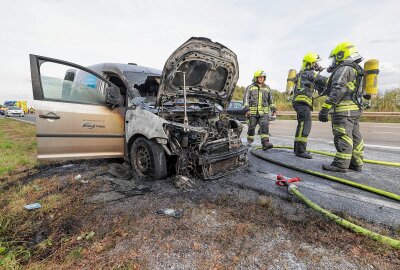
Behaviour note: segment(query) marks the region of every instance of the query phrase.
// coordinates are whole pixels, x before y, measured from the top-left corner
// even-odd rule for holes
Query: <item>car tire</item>
[[[161,179],[167,177],[167,168],[166,155],[164,150],[161,145],[154,141],[142,137],[136,139],[133,143],[131,147],[130,154],[130,158],[133,171],[135,175],[140,178],[146,178]]]

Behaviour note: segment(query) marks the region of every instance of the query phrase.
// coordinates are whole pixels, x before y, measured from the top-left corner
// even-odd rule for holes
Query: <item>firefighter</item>
[[[342,172],[346,172],[348,169],[360,172],[362,171],[364,146],[362,137],[359,128],[359,120],[362,113],[362,107],[359,101],[359,93],[363,70],[359,64],[363,59],[358,53],[357,48],[350,42],[342,42],[333,49],[330,55],[332,62],[331,66],[326,70],[332,73],[329,79],[327,87],[328,97],[319,114],[319,121],[324,122],[328,122],[328,114],[331,109],[332,113],[332,130],[334,137],[334,143],[337,151],[333,161],[330,165],[323,165],[323,169],[331,171]]]
[[[257,70],[254,74],[253,83],[247,87],[244,96],[243,102],[248,123],[248,128],[247,139],[249,147],[253,143],[257,124],[260,126],[261,134],[260,133],[262,147],[264,151],[273,147],[273,146],[269,141],[269,115],[270,109],[275,115],[276,111],[276,107],[273,103],[271,89],[265,84],[266,76],[265,72],[262,70]]]
[[[318,63],[321,59],[319,55],[311,51],[304,56],[301,70],[297,76],[297,81],[293,93],[293,107],[297,114],[297,119],[298,123],[295,136],[294,149],[295,155],[302,158],[312,159],[311,154],[306,149],[308,136],[310,132],[312,123],[311,113],[313,105],[312,97],[315,89],[319,94],[323,93],[327,80],[327,78],[318,74],[324,69]]]

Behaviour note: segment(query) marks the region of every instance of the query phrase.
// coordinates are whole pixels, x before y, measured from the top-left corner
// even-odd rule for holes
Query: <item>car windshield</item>
[[[242,103],[240,102],[231,102],[228,108],[231,109],[242,109],[243,107]]]
[[[124,71],[124,75],[129,82],[131,86],[132,86],[139,91],[140,96],[145,98],[144,102],[149,103],[154,103],[157,96],[159,85],[159,76],[154,74],[139,72]],[[135,98],[135,94],[131,93],[133,98]]]
[[[8,110],[20,110],[20,108],[14,106],[10,106],[9,108],[8,106]]]
[[[145,83],[148,76],[154,76],[154,74],[139,72],[126,71],[123,73],[131,85],[137,85],[139,86]],[[135,87],[136,89],[136,86]]]

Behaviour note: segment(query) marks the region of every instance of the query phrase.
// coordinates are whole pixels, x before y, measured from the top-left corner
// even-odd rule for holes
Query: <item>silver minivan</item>
[[[30,55],[30,61],[37,130],[38,160],[55,160],[102,158],[125,158],[132,166],[133,170],[138,177],[164,178],[169,174],[192,175],[205,179],[214,179],[233,172],[247,164],[247,148],[241,144],[242,124],[226,115],[225,110],[229,104],[239,75],[237,57],[230,49],[207,38],[190,38],[169,57],[162,72],[156,69],[143,67],[133,64],[123,64],[105,63],[86,67],[60,60],[36,55]]]

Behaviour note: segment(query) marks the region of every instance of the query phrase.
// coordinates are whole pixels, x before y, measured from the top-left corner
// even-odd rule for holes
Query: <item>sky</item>
[[[240,74],[238,84],[244,86],[250,84],[254,70],[263,69],[267,74],[267,83],[273,88],[281,91],[285,89],[287,73],[291,67],[299,70],[303,56],[310,51],[317,52],[323,58],[322,65],[326,67],[330,63],[328,57],[331,50],[339,43],[346,40],[352,41],[358,48],[359,52],[365,59],[375,58],[380,60],[379,88],[383,91],[400,86],[400,1],[352,0],[320,1],[309,0],[297,1],[282,0],[278,1],[197,1],[165,0],[161,1],[105,0],[56,0],[15,0],[0,2],[0,104],[6,100],[32,100],[32,90],[30,80],[29,53],[36,54],[64,60],[85,66],[106,62],[124,63],[133,62],[139,65],[162,69],[166,60],[175,49],[192,36],[206,37],[223,44],[235,52],[238,57]]]

